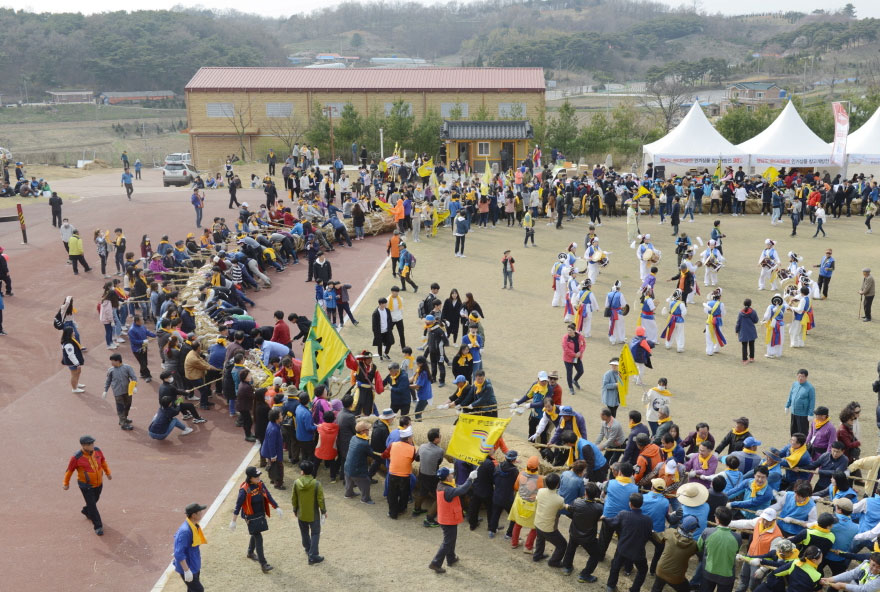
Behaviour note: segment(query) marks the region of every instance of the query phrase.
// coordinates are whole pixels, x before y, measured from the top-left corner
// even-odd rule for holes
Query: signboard
[[[834,138],[832,146],[831,163],[841,167],[845,166],[846,156],[846,148],[847,138],[849,131],[849,117],[842,103],[833,101],[832,105],[835,125]]]

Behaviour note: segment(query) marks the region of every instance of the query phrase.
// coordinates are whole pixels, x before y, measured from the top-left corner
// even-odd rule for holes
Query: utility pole
[[[384,132],[383,128],[379,128],[380,142],[380,159],[384,161],[384,137],[383,132]]]

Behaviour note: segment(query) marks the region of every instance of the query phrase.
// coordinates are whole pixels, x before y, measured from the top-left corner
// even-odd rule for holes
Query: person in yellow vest
[[[78,263],[82,264],[85,272],[90,272],[92,268],[88,264],[84,258],[83,243],[77,229],[73,229],[72,234],[67,244],[69,260],[72,266],[74,275],[78,275]]]
[[[460,560],[455,553],[458,526],[463,520],[463,513],[461,503],[461,497],[469,492],[477,475],[477,470],[471,471],[466,482],[459,487],[455,487],[454,475],[452,469],[448,466],[442,466],[438,469],[437,476],[439,480],[436,493],[437,501],[437,521],[440,525],[443,535],[442,544],[428,567],[439,574],[446,573],[443,563],[445,558],[447,565],[453,565]]]
[[[784,564],[772,572],[761,585],[755,588],[755,592],[772,592],[776,590],[783,590],[787,592],[810,592],[817,589],[822,576],[818,569],[818,565],[822,562],[823,554],[816,546],[811,545],[805,549],[800,558]],[[778,585],[782,583],[782,588]]]
[[[823,578],[819,581],[822,585],[826,585],[835,590],[855,590],[867,592],[872,592],[880,590],[880,553],[874,551],[868,560],[864,561],[854,569],[834,576],[831,578]]]

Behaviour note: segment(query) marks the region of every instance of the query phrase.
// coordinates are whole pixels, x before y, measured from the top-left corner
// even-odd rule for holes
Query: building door
[[[515,144],[512,142],[502,142],[501,159],[501,168],[502,172],[505,172],[511,168],[512,168],[514,160],[514,148]]]
[[[470,143],[464,142],[460,142],[458,145],[458,158],[462,164],[470,168]]]

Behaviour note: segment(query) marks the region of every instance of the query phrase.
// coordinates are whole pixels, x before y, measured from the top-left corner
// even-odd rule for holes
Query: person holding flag
[[[720,348],[726,345],[726,340],[723,335],[721,329],[723,322],[722,318],[725,311],[723,303],[721,302],[722,288],[716,288],[712,293],[709,300],[703,303],[703,307],[708,316],[706,322],[706,327],[705,331],[706,339],[706,351],[707,355],[711,356],[720,351]]]

